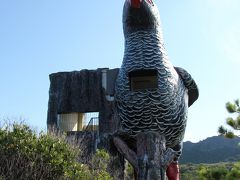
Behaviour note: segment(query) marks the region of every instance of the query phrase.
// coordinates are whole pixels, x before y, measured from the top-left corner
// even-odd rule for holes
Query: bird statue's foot
[[[179,166],[177,162],[173,162],[167,167],[167,171],[166,172],[168,180],[179,180]]]

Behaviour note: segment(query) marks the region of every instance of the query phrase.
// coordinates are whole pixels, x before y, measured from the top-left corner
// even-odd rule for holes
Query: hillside
[[[183,143],[183,153],[180,160],[180,163],[211,163],[226,162],[230,162],[239,161],[240,159],[240,146],[238,145],[240,142],[240,138],[228,139],[221,136],[213,136],[197,143],[193,143],[188,141]]]

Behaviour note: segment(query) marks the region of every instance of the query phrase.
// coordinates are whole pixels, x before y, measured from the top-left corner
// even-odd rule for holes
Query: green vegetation
[[[78,148],[65,142],[64,136],[56,136],[49,134],[42,133],[38,134],[32,130],[27,125],[15,123],[11,125],[5,125],[0,128],[0,179],[85,179],[98,179],[100,180],[111,179],[110,175],[107,172],[107,165],[109,160],[109,156],[104,150],[98,150],[89,163],[85,164],[80,163],[77,161],[80,152]]]
[[[195,165],[191,164],[186,164],[181,166],[181,179],[184,180],[189,180],[193,179],[200,180],[235,180],[240,179],[240,162],[235,162],[237,163],[228,163],[206,164]],[[230,102],[226,103],[226,108],[229,113],[233,114],[233,117],[228,117],[226,121],[227,125],[232,129],[228,129],[223,126],[220,126],[218,130],[219,134],[224,136],[228,138],[233,138],[238,136],[234,133],[234,130],[240,130],[240,105],[239,100],[237,100],[233,103]],[[214,144],[215,143],[210,143],[212,144],[213,148],[217,146],[213,146]],[[225,146],[229,149],[230,146]]]
[[[235,102],[231,103],[232,102],[227,102],[226,104],[226,108],[229,113],[233,114],[234,118],[232,117],[228,117],[226,121],[227,125],[230,126],[231,129],[230,130],[225,128],[224,126],[220,126],[218,130],[218,132],[222,135],[223,135],[228,138],[232,138],[236,137],[236,134],[234,134],[233,130],[240,130],[240,104],[239,100],[235,100]]]
[[[180,166],[181,178],[181,180],[227,180],[235,180],[240,179],[240,164],[239,162],[237,163],[227,163],[207,164],[185,164]]]
[[[235,162],[237,163],[228,163],[206,164],[195,165],[191,164],[186,164],[181,166],[181,173],[182,180],[189,180],[193,179],[200,180],[235,180],[240,179],[240,162]],[[223,126],[220,126],[218,130],[219,134],[224,136],[228,138],[233,138],[238,136],[234,133],[234,130],[240,130],[240,104],[239,100],[237,100],[233,103],[230,102],[226,103],[226,108],[229,113],[233,114],[233,117],[228,117],[226,121],[227,125],[232,129],[228,129]],[[211,142],[212,145],[215,149],[214,143]],[[225,146],[229,149],[230,146]],[[216,153],[214,153],[215,155],[216,157]]]
[[[240,179],[240,162],[235,162],[237,163],[225,163],[198,165],[187,164],[182,166],[182,180],[198,179],[201,180],[235,180]],[[225,128],[224,126],[220,126],[218,129],[219,134],[231,139],[237,137],[239,137],[233,132],[240,130],[240,104],[239,100],[235,100],[233,103],[229,102],[226,103],[226,108],[229,113],[233,116],[226,119],[226,124],[231,128],[229,129]]]
[[[81,152],[76,142],[70,144],[66,142],[66,137],[62,135],[47,134],[42,132],[41,133],[37,133],[24,124],[14,123],[12,124],[6,124],[0,127],[0,179],[31,179],[52,179],[57,179],[62,180],[67,179],[92,180],[111,180],[114,178],[109,174],[114,174],[114,163],[116,163],[105,150],[97,150],[95,154],[87,160],[79,160],[80,154]],[[181,180],[235,180],[240,179],[240,162],[229,163],[203,164],[180,164],[180,170]],[[224,156],[224,152],[229,151],[230,154],[237,155],[239,149],[236,150],[229,147],[236,142],[225,142],[224,148],[216,148],[224,142],[220,137],[211,138],[194,148],[193,144],[189,142],[185,145],[191,150],[183,152],[196,160],[198,156],[192,153],[199,151],[203,158],[211,159],[211,157],[219,158],[220,156]],[[233,103],[227,102],[226,107],[227,111],[235,116],[227,118],[226,123],[230,126],[233,130],[229,130],[222,126],[218,130],[219,133],[229,138],[233,138],[237,136],[233,131],[236,130],[240,130],[240,107],[239,100],[237,100]],[[132,166],[128,165],[125,175],[127,179],[133,179],[133,171]],[[206,156],[203,155],[207,149]]]

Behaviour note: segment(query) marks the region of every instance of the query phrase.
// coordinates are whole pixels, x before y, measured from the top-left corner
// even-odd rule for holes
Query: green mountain
[[[214,136],[206,139],[197,143],[193,143],[188,141],[183,143],[183,151],[182,155],[180,159],[180,163],[192,163],[196,164],[201,163],[211,163],[226,162],[230,162],[239,161],[240,159],[240,149],[239,142],[240,144],[240,139],[239,137],[232,139],[228,139],[224,137],[220,136]]]

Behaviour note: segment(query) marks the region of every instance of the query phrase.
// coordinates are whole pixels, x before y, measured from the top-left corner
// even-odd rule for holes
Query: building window
[[[157,70],[137,70],[129,73],[129,77],[130,87],[131,91],[135,91],[147,89],[156,89],[158,87],[157,74]]]
[[[87,131],[97,131],[99,126],[99,117],[98,119],[99,113],[97,112],[92,112],[90,113],[84,113],[84,124],[83,129]]]
[[[98,118],[99,113],[98,112],[82,113],[74,112],[76,113],[66,113],[58,114],[58,126],[60,130],[65,131],[82,131],[86,130],[90,131],[94,131],[98,130],[99,123]]]

